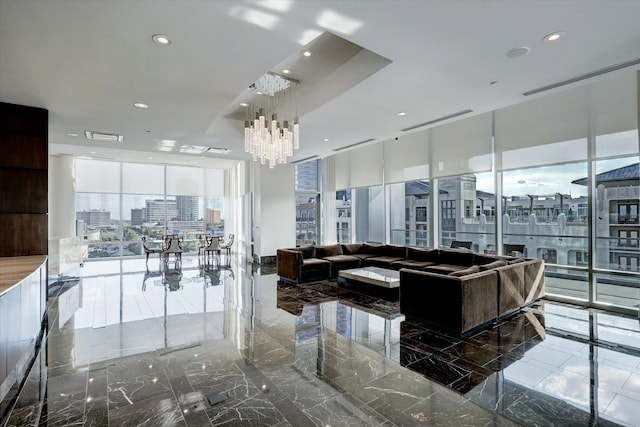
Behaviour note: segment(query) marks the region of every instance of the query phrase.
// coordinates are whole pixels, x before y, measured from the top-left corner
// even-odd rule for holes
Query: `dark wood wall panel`
[[[0,241],[0,257],[32,255],[46,255],[48,251],[48,220],[47,216],[48,208],[48,111],[44,109],[4,103],[0,103],[0,233],[3,237]]]
[[[46,109],[0,102],[0,135],[19,135],[42,138],[48,136],[48,112]]]
[[[47,142],[45,138],[41,138],[13,135],[0,135],[0,148],[2,151],[0,158],[0,167],[23,168],[48,170],[48,150],[42,150],[42,147],[48,147]]]
[[[12,255],[1,255],[3,256],[16,256],[39,255],[47,254],[48,248],[48,216],[45,214],[0,214],[0,233],[3,237],[0,246],[0,250]]]
[[[0,182],[4,188],[0,190],[0,213],[42,213],[46,214],[48,211],[48,204],[47,171],[34,169],[18,169],[0,168]]]

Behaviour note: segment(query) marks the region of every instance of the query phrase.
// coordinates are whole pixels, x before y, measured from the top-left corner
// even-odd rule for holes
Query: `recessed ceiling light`
[[[72,137],[76,137],[79,135],[76,133],[68,133],[65,135]]]
[[[396,114],[399,116],[403,116],[407,115],[407,113],[403,111],[399,112]]]
[[[493,81],[489,82],[489,85],[495,85],[499,82],[497,81]]]
[[[138,103],[134,103],[134,106],[138,108],[145,109],[149,107],[149,105],[145,103],[137,102]]]
[[[150,156],[149,155],[148,160],[152,160],[153,158],[154,157]]]
[[[552,42],[557,41],[562,38],[566,35],[566,33],[561,31],[559,31],[547,35],[543,38],[543,42]]]
[[[90,151],[90,154],[96,154],[96,151]]]
[[[510,59],[513,59],[521,57],[529,53],[530,49],[529,47],[518,47],[510,50],[505,53],[505,56]]]
[[[313,52],[309,50],[305,51],[301,54],[305,57],[309,57],[313,55]]]
[[[258,95],[262,95],[263,93],[260,91],[256,91],[257,96]]]
[[[328,138],[324,138],[323,140],[324,142],[328,142],[330,140]]]
[[[244,102],[241,102],[239,105],[243,107],[248,107],[248,103]]]
[[[169,45],[173,42],[172,41],[168,36],[160,34],[153,34],[152,39],[156,44],[163,45]]]
[[[290,74],[292,72],[288,69],[284,69],[283,68],[282,73],[286,74]]]

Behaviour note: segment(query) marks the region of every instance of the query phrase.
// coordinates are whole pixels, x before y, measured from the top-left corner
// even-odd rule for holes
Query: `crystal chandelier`
[[[278,120],[278,112],[285,117],[290,114],[292,84],[299,84],[298,81],[274,74],[266,74],[249,87],[256,92],[258,101],[253,105],[247,105],[248,117],[256,117],[245,121],[244,133],[245,137],[245,151],[252,154],[254,161],[260,160],[261,164],[268,164],[271,169],[277,164],[283,164],[287,162],[287,158],[293,156],[293,150],[299,148],[299,127],[298,118],[295,116],[292,127],[289,120],[284,120],[281,124]],[[266,119],[271,112],[271,120]]]

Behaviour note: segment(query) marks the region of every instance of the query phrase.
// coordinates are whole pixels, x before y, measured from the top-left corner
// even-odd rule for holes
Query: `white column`
[[[49,156],[48,181],[48,230],[49,240],[76,236],[76,229],[75,189],[74,166],[74,159],[66,156]]]

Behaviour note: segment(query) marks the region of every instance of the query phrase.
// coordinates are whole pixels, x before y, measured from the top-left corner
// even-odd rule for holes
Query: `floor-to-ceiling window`
[[[224,232],[224,175],[222,170],[187,167],[114,162],[78,159],[76,163],[76,218],[86,246],[88,258],[131,256],[143,254],[141,238],[146,235],[149,246],[160,246],[164,235],[180,235],[183,239],[183,251],[196,251],[196,236],[205,233],[222,236]]]
[[[383,243],[385,240],[385,202],[384,185],[375,186],[352,189],[352,195],[354,200],[352,212],[354,219],[355,237],[357,242],[368,242]]]
[[[296,215],[296,246],[306,246],[315,244],[319,241],[320,229],[319,213],[320,203],[319,160],[313,160],[296,164],[295,169]]]
[[[483,172],[439,179],[438,191],[440,235],[440,246],[450,246],[453,241],[471,242],[471,249],[476,252],[485,253],[495,253],[495,199],[493,174],[489,172]]]
[[[336,222],[337,242],[344,243],[350,243],[352,234],[351,194],[351,190],[340,190],[336,192]]]
[[[355,235],[350,235],[351,241],[372,241],[430,247],[449,246],[453,240],[471,241],[473,251],[544,259],[546,263],[546,290],[549,297],[579,301],[592,306],[611,305],[618,309],[637,309],[640,304],[640,139],[638,133],[638,71],[633,71],[544,96],[539,95],[516,105],[434,127],[334,156],[336,187],[350,190],[337,193],[341,208],[348,207]],[[384,220],[385,234],[374,224]],[[381,182],[387,194],[379,198]]]
[[[403,182],[388,185],[390,212],[390,242],[394,244],[426,247],[430,247],[429,224],[429,216],[430,186],[428,180],[418,180],[420,181]]]

